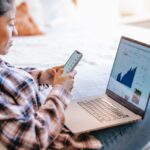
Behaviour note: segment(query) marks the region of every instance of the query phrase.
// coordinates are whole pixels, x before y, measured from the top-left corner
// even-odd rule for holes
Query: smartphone
[[[76,50],[75,50],[70,57],[64,66],[64,67],[63,71],[64,69],[63,75],[70,72],[74,70],[74,69],[77,65],[83,56],[84,55],[80,52]]]

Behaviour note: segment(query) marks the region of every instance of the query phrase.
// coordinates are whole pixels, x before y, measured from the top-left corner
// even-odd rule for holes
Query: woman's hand
[[[52,68],[48,69],[47,68],[44,72],[43,70],[40,78],[40,84],[52,84],[54,79],[55,74],[59,71],[57,70],[63,69],[64,65],[60,65],[62,66],[56,66]]]
[[[61,85],[66,89],[69,91],[71,91],[73,87],[74,82],[74,78],[77,73],[76,71],[73,71],[64,75],[62,75],[63,71],[62,69],[59,69],[57,73],[55,75],[52,86],[57,85]]]

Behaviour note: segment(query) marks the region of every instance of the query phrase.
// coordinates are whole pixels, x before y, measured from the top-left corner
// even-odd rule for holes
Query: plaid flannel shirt
[[[61,86],[59,85],[54,86],[51,90],[43,103],[43,97],[45,96],[40,93],[37,78],[39,71],[31,68],[21,69],[14,67],[0,59],[0,140],[5,147],[9,150],[41,150],[52,149],[64,149],[68,150],[75,149],[84,149],[82,148],[96,149],[101,147],[101,143],[93,137],[89,135],[73,135],[63,127],[64,122],[64,111],[69,103],[70,99],[70,93]]]

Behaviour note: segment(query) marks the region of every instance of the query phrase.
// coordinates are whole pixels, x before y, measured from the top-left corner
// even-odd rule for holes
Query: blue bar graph
[[[130,88],[132,87],[133,80],[137,69],[137,67],[135,68],[130,68],[130,70],[126,71],[128,72],[123,75],[121,71],[117,76],[117,79],[116,80],[121,83],[125,85]]]

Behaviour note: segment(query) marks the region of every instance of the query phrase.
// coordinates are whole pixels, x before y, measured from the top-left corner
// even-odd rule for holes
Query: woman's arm
[[[70,100],[70,96],[69,92],[59,85],[55,85],[52,89],[44,105],[41,106],[38,110],[34,110],[32,105],[30,104],[25,105],[27,106],[15,105],[5,102],[2,93],[0,96],[1,101],[0,102],[0,120],[1,122],[0,127],[1,125],[0,132],[0,138],[1,142],[5,145],[7,149],[20,149],[24,150],[45,149],[51,144],[60,133],[62,129],[64,121],[64,110],[67,106]]]
[[[50,85],[54,82],[53,81],[55,75],[58,71],[58,70],[63,68],[65,66],[63,65],[59,66],[55,66],[55,67],[44,70],[42,70],[32,67],[24,67],[26,68],[19,67],[18,69],[24,70],[25,71],[29,73],[34,79],[38,85]],[[3,61],[8,67],[16,68],[17,67],[13,66],[7,62]]]
[[[42,106],[39,102],[40,99],[38,93],[37,89],[33,80],[27,76],[22,76],[17,69],[11,70],[7,68],[1,69],[0,76],[1,81],[0,84],[1,89],[0,94],[0,138],[1,142],[5,145],[7,149],[27,150],[42,149],[46,149],[57,137],[60,133],[63,127],[64,121],[64,110],[69,103],[70,99],[70,92],[73,86],[74,77],[76,73],[74,72],[64,76],[62,76],[62,70],[59,70],[56,74],[54,78],[54,82],[53,87],[48,96],[44,104]]]
[[[57,73],[59,69],[63,68],[63,64],[62,66],[58,66],[44,70],[40,70],[35,68],[26,67],[28,68],[20,68],[18,69],[22,69],[27,72],[30,73],[35,80],[39,85],[52,85],[55,74]]]
[[[31,67],[26,67],[24,68],[21,67],[17,68],[25,71],[29,73],[34,79],[38,85],[42,85],[41,81],[39,80],[41,80],[41,76],[43,71],[39,69]]]

